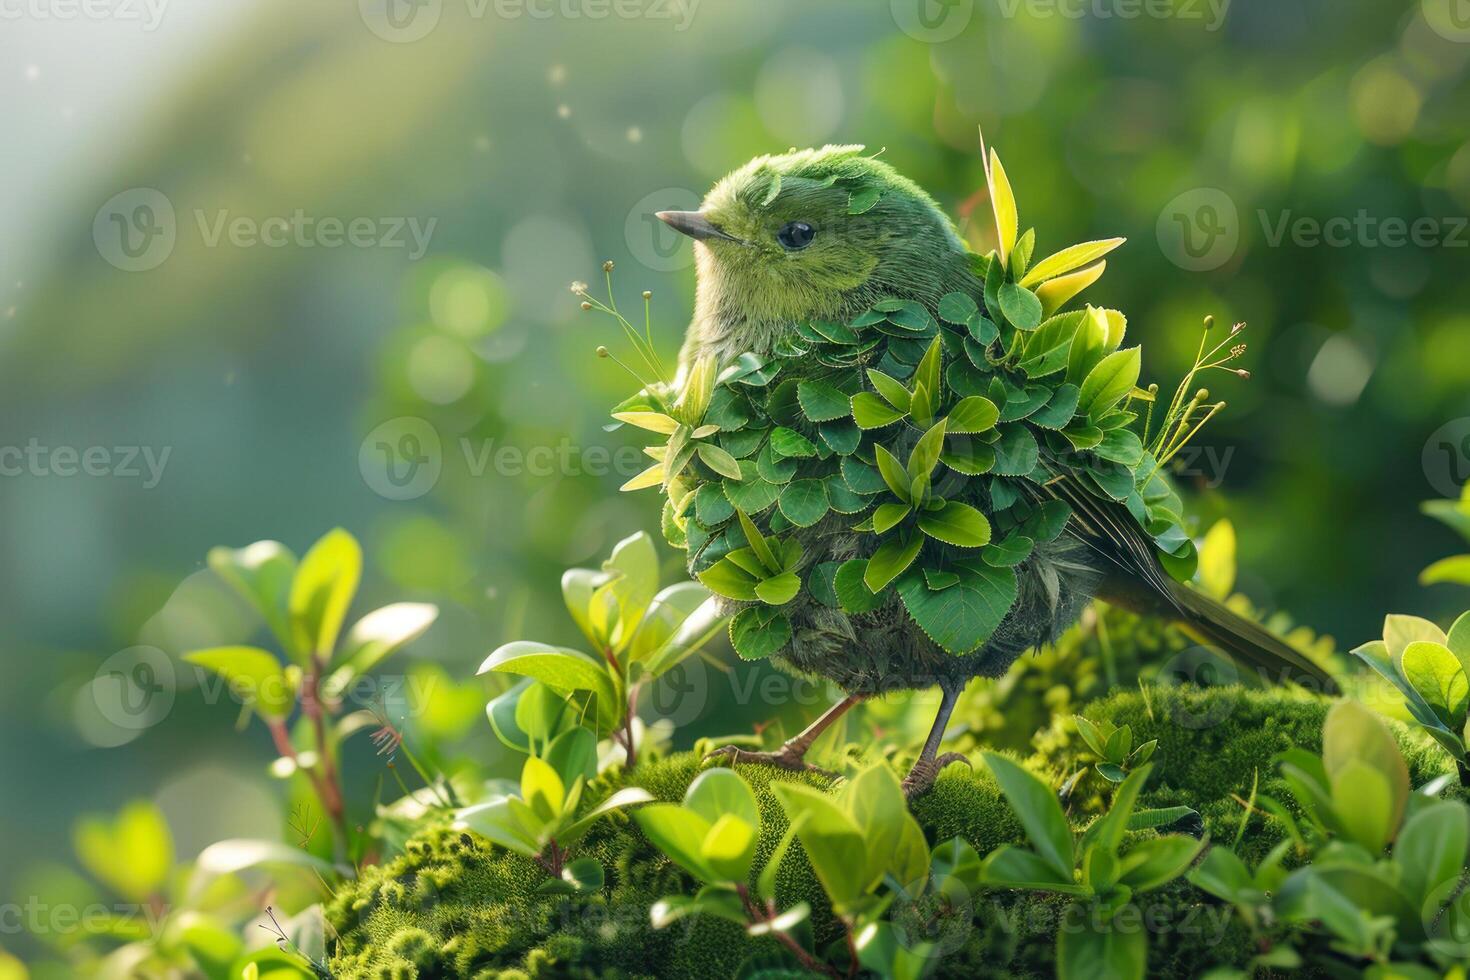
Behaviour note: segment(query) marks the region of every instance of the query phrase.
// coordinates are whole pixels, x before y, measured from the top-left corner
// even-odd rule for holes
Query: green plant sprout
[[[1147,763],[1157,748],[1157,740],[1151,740],[1135,747],[1132,729],[1129,724],[1115,725],[1105,720],[1095,724],[1080,714],[1073,717],[1079,733],[1089,748],[1099,758],[1095,765],[1096,771],[1111,783],[1121,783],[1131,771]]]
[[[277,639],[286,661],[259,647],[238,644],[190,652],[184,659],[221,677],[240,700],[267,725],[280,758],[272,770],[282,777],[299,772],[307,778],[334,827],[333,842],[341,859],[355,839],[347,817],[338,765],[339,747],[343,734],[361,726],[338,725],[344,690],[387,657],[423,634],[437,617],[437,607],[423,603],[396,603],[366,614],[341,637],[343,624],[358,587],[363,564],[360,544],[346,530],[336,529],[321,537],[298,562],[294,554],[279,542],[261,541],[241,549],[215,548],[208,555],[208,565],[258,612]],[[287,722],[299,706],[300,716],[294,728]]]
[[[627,766],[637,765],[635,722],[639,689],[698,652],[725,624],[703,585],[684,581],[659,590],[660,566],[657,552],[648,534],[640,532],[620,541],[600,569],[569,569],[562,578],[562,594],[569,613],[596,653],[532,641],[515,641],[497,648],[483,663],[479,671],[521,675],[574,702],[580,715],[590,719],[599,735],[612,738],[624,751]],[[525,721],[529,713],[539,715],[538,729],[553,731],[556,723],[546,715],[557,708],[539,699],[520,708],[521,698],[534,687],[521,685],[491,703],[487,710],[501,740],[520,751],[529,751],[510,720]]]
[[[1402,694],[1407,712],[1455,761],[1462,784],[1470,786],[1470,758],[1466,758],[1470,740],[1470,729],[1467,725],[1467,710],[1470,706],[1470,611],[1456,621],[1448,634],[1430,621],[1414,616],[1390,615],[1385,620],[1383,639],[1370,642],[1351,651]]]
[[[597,821],[618,810],[654,800],[645,790],[632,787],[620,789],[582,815],[577,812],[586,785],[596,774],[596,736],[590,729],[578,727],[562,733],[549,744],[544,759],[533,755],[525,760],[521,774],[519,795],[504,794],[456,812],[455,827],[476,832],[493,843],[536,861],[553,879],[542,887],[554,891],[596,892],[603,888],[603,867],[593,858],[572,859],[574,848]]]
[[[886,976],[919,976],[925,953],[896,942],[883,915],[897,895],[916,899],[930,881],[930,854],[922,831],[909,813],[900,781],[885,763],[865,768],[835,796],[799,784],[781,783],[772,787],[790,823],[751,888],[750,881],[762,820],[750,786],[735,771],[721,767],[707,770],[691,783],[681,804],[657,804],[639,809],[634,816],[646,835],[679,866],[704,884],[695,896],[667,896],[652,907],[651,917],[656,929],[698,912],[742,924],[752,937],[773,936],[790,956],[790,965],[819,975],[853,977],[865,968]],[[844,932],[838,948],[818,955],[810,925],[811,906],[803,902],[783,910],[776,905],[776,875],[794,839],[799,840]]]
[[[1115,928],[1114,921],[1136,895],[1162,886],[1185,874],[1205,844],[1185,835],[1165,835],[1137,842],[1123,851],[1126,831],[1157,825],[1158,813],[1134,810],[1151,768],[1145,763],[1123,778],[1110,808],[1079,836],[1072,832],[1053,789],[1018,763],[992,752],[983,755],[1032,845],[1031,850],[1004,844],[984,858],[981,879],[988,887],[1042,890],[1073,896],[1089,904],[1100,914],[1086,917],[1087,928],[1059,932],[1057,950],[1058,975],[1062,978],[1091,976],[1104,963],[1111,975],[1144,977],[1148,946],[1144,930]]]

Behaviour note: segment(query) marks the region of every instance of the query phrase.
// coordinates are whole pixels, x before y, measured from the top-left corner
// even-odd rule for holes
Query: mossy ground
[[[400,858],[365,870],[359,881],[336,896],[327,913],[342,940],[332,970],[342,980],[403,980],[460,977],[730,977],[750,955],[775,951],[770,940],[752,940],[735,924],[701,915],[656,932],[649,924],[648,908],[664,894],[692,894],[699,886],[652,847],[626,816],[615,816],[590,833],[577,854],[596,857],[607,869],[604,891],[588,898],[539,894],[547,874],[534,864],[441,824],[425,827]],[[1325,703],[1277,691],[1157,689],[1111,695],[1086,707],[1088,717],[1132,725],[1137,742],[1159,739],[1144,807],[1188,805],[1201,812],[1199,831],[1226,843],[1235,841],[1244,808],[1235,800],[1257,790],[1286,799],[1273,773],[1273,756],[1293,745],[1318,751]],[[898,910],[896,916],[939,944],[938,977],[1053,976],[1055,938],[1072,903],[1041,893],[992,892],[974,896],[969,908],[935,916],[933,908]],[[1253,951],[1250,938],[1228,911],[1181,880],[1138,900],[1150,938],[1150,976],[1194,976],[1217,964],[1244,964]],[[912,808],[932,845],[961,835],[983,854],[1002,843],[1022,843],[1025,837],[984,766],[951,766]],[[684,754],[644,764],[630,775],[610,774],[595,788],[604,794],[622,783],[640,784],[661,800],[677,801],[701,767],[693,756]],[[809,901],[819,944],[839,938],[821,892],[799,847],[789,852],[778,878],[781,906]],[[1058,782],[1087,761],[1071,723],[1060,722],[1039,737],[1029,764]],[[742,765],[762,807],[763,827],[756,867],[761,868],[787,824],[769,786],[772,779],[792,779],[823,786],[823,779]],[[1442,754],[1405,735],[1404,749],[1415,786],[1448,769]],[[1074,823],[1085,826],[1109,789],[1100,778],[1089,774],[1072,800]],[[1241,850],[1250,859],[1266,851],[1280,836],[1256,817],[1247,828]]]

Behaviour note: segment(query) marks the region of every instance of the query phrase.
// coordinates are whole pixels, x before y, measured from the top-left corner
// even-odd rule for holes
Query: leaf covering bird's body
[[[777,754],[731,753],[796,766],[816,733],[856,699],[889,691],[938,686],[944,694],[940,715],[908,784],[925,788],[943,761],[936,753],[955,695],[972,676],[1000,676],[1023,651],[1054,641],[1094,596],[1181,620],[1209,641],[1278,679],[1331,683],[1321,669],[1263,629],[1175,580],[1192,574],[1193,546],[1182,526],[1182,507],[1159,467],[1179,435],[1198,423],[1196,401],[1159,410],[1157,437],[1148,439],[1149,396],[1137,388],[1141,351],[1122,347],[1126,320],[1114,310],[1057,311],[1101,274],[1104,255],[1122,240],[1085,243],[1031,264],[1034,233],[1018,235],[1014,197],[995,154],[986,163],[1000,246],[987,256],[973,255],[936,203],[918,186],[855,147],[828,147],[756,159],[716,184],[698,212],[665,212],[659,217],[696,240],[697,300],[673,386],[648,388],[617,408],[616,418],[668,436],[649,471],[627,485],[665,488],[665,534],[687,552],[690,571],[732,606],[732,643],[744,658],[770,657],[794,670],[831,679],[851,696]]]

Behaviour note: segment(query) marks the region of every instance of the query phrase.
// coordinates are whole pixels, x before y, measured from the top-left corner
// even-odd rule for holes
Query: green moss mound
[[[606,887],[593,897],[541,894],[547,875],[535,864],[440,823],[423,828],[400,857],[370,869],[331,902],[327,915],[342,939],[332,970],[342,980],[522,977],[730,977],[749,956],[775,952],[773,941],[751,939],[735,924],[701,915],[656,932],[649,924],[649,907],[664,894],[692,894],[699,886],[648,843],[627,816],[616,816],[591,832],[577,854],[596,857],[606,869]],[[1259,791],[1287,797],[1272,775],[1274,755],[1294,744],[1317,751],[1326,705],[1285,692],[1180,688],[1121,693],[1085,706],[1088,717],[1132,725],[1138,742],[1159,738],[1154,775],[1141,803],[1145,806],[1189,805],[1200,811],[1203,825],[1191,829],[1232,842],[1244,811],[1234,796],[1248,797],[1259,773]],[[1064,898],[1036,893],[986,892],[945,913],[928,906],[894,909],[894,919],[915,939],[935,943],[939,977],[1048,977],[1054,975],[1054,941],[1072,907]],[[1253,952],[1249,937],[1226,910],[1181,880],[1139,899],[1151,933],[1150,976],[1196,976],[1216,964],[1244,964]],[[952,766],[912,808],[932,845],[961,835],[983,854],[1000,844],[1024,842],[1024,835],[987,770]],[[661,800],[678,801],[701,767],[696,757],[684,754],[646,763],[631,774],[610,773],[595,784],[593,798],[627,784],[641,785]],[[809,902],[819,948],[840,936],[800,847],[790,850],[778,875],[779,903]],[[823,779],[756,766],[739,767],[756,792],[764,823],[756,868],[763,866],[787,824],[769,786],[774,779],[824,786]],[[1060,781],[1090,759],[1070,722],[1059,723],[1043,735],[1030,765]],[[1405,753],[1416,786],[1448,769],[1442,756],[1404,734]],[[1087,794],[1096,806],[1110,789],[1093,775],[1073,802],[1074,824],[1090,821]],[[1245,838],[1248,853],[1269,848],[1277,838],[1256,820]]]

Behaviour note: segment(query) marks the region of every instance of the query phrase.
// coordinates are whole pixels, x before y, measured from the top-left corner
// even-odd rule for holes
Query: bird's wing
[[[1056,498],[1068,504],[1073,512],[1067,526],[1073,536],[1125,575],[1142,581],[1172,605],[1177,605],[1171,583],[1159,562],[1153,540],[1145,533],[1127,507],[1115,501],[1099,497],[1074,474],[1062,471],[1040,484],[1021,481],[1025,492],[1038,502]]]

